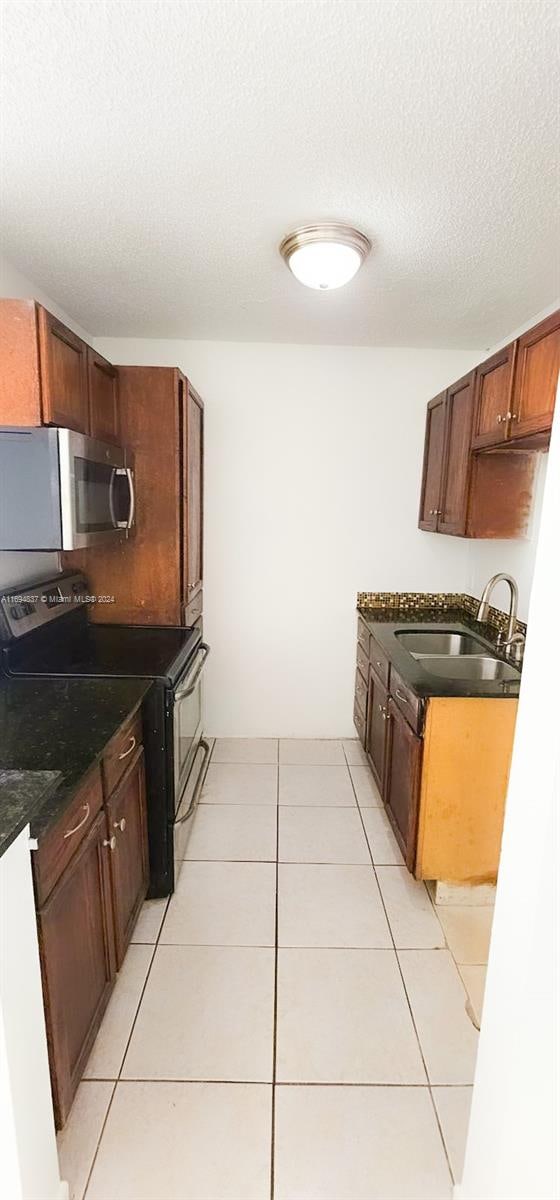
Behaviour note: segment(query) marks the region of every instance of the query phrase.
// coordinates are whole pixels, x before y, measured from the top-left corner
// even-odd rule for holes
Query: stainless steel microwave
[[[0,550],[72,550],[127,537],[134,524],[135,505],[134,474],[131,461],[122,448],[101,442],[68,429],[1,427],[0,432]]]

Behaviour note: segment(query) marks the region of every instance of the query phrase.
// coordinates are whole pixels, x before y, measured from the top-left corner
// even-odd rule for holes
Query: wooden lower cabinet
[[[389,697],[387,705],[386,769],[383,793],[384,802],[407,866],[411,872],[415,866],[423,740],[412,729],[393,700]]]
[[[107,803],[107,810],[110,844],[110,868],[117,967],[121,967],[138,913],[146,894],[149,876],[145,787],[144,753],[140,748],[123,778]]]
[[[111,993],[115,974],[115,951],[105,812],[101,811],[84,840],[44,905],[38,912],[38,926],[56,1128],[62,1127],[69,1113],[73,1098]]]
[[[378,787],[382,796],[384,789],[387,734],[387,707],[388,695],[386,686],[370,665],[368,688],[366,739],[366,749],[371,769]]]

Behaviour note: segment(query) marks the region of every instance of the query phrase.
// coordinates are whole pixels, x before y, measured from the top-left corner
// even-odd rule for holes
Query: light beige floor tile
[[[383,802],[369,766],[364,765],[350,766],[350,772],[358,803],[363,808],[383,808]]]
[[[279,746],[279,760],[281,764],[342,765],[346,763],[341,741],[328,739],[280,739]]]
[[[375,869],[387,912],[390,926],[397,949],[414,948],[440,948],[445,946],[443,931],[434,911],[426,889],[423,883],[414,879],[405,866],[380,866]]]
[[[280,1087],[276,1089],[275,1116],[275,1200],[448,1200],[451,1196],[451,1181],[428,1088],[344,1087]]]
[[[368,950],[281,949],[278,954],[277,1037],[277,1078],[279,1082],[362,1083],[425,1083],[426,1078],[394,950]]]
[[[131,944],[128,949],[100,1028],[84,1071],[83,1079],[116,1079],[119,1073],[142,993],[154,952],[154,945]]]
[[[277,805],[277,769],[275,765],[248,763],[217,764],[211,763],[207,773],[200,800],[204,804],[254,804]]]
[[[399,958],[430,1081],[435,1084],[472,1084],[478,1043],[478,1035],[465,1010],[465,992],[456,966],[448,950],[399,950]]]
[[[475,1017],[478,1028],[480,1028],[482,1017],[484,995],[487,969],[486,965],[467,965],[463,964],[458,967]]]
[[[87,1194],[87,1200],[268,1200],[270,1193],[271,1122],[271,1087],[217,1084],[123,1082],[118,1084]]]
[[[367,836],[371,851],[374,865],[403,865],[403,858],[389,822],[383,810],[375,808],[362,808],[362,814]]]
[[[142,907],[131,938],[132,943],[154,944],[157,940],[163,920],[168,902],[168,897],[145,901]]]
[[[109,1106],[114,1086],[113,1082],[101,1081],[81,1081],[74,1099],[70,1115],[63,1130],[57,1134],[57,1144],[61,1179],[69,1184],[69,1200],[82,1200],[103,1125]]]
[[[216,738],[211,763],[243,763],[276,764],[278,760],[278,739],[272,738]]]
[[[274,953],[273,949],[161,946],[157,950],[122,1072],[123,1078],[216,1081],[270,1082],[272,1076]]]
[[[356,803],[348,769],[346,765],[330,766],[302,764],[298,765],[281,765],[279,772],[279,803],[285,805],[354,807]]]
[[[462,1176],[464,1157],[472,1097],[472,1087],[433,1087],[432,1092],[443,1134],[455,1182],[459,1182]]]
[[[358,739],[344,739],[342,743],[345,756],[348,764],[352,766],[357,765],[367,765],[367,758],[364,750]]]
[[[243,861],[276,861],[277,812],[276,807],[265,805],[199,805],[186,851],[186,860]]]
[[[276,867],[274,863],[258,862],[185,862],[183,866],[176,890],[170,901],[159,944],[237,946],[273,946],[275,941]]]
[[[444,930],[449,947],[456,961],[461,964],[475,964],[480,965],[487,964],[494,910],[492,906],[475,907],[442,905],[438,907],[438,916]]]
[[[392,948],[392,941],[372,866],[309,865],[281,864],[279,868],[278,898],[279,910],[279,945],[290,947],[319,947]]]
[[[283,862],[356,864],[367,864],[371,862],[367,844],[357,809],[335,808],[284,807],[279,809],[279,861]]]

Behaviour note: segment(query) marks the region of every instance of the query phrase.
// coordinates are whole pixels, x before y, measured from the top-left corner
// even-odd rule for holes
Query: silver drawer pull
[[[88,802],[82,806],[84,813],[84,815],[80,822],[74,827],[66,831],[63,836],[63,840],[71,836],[77,832],[86,822],[90,814],[90,807]]]
[[[106,839],[102,842],[104,847],[108,847],[112,851],[114,851],[116,847],[116,836],[112,835],[110,839]]]
[[[407,704],[410,704],[408,697],[403,694],[397,687],[395,690],[395,694],[398,699]]]
[[[136,745],[136,739],[135,735],[131,735],[130,740],[130,744],[128,749],[119,754],[118,759],[120,761],[124,759],[130,755],[134,749]]]
[[[115,829],[120,829],[121,832],[124,832],[126,827],[126,820],[124,817],[119,820],[113,823]]]
[[[380,661],[376,661],[376,664],[378,668],[382,668],[383,667],[383,663]]]

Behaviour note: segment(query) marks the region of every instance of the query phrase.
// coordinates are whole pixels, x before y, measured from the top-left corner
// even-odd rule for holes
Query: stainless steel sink
[[[416,658],[420,658],[426,655],[465,656],[470,655],[480,655],[486,652],[486,646],[470,635],[451,631],[419,631],[397,633],[396,636],[406,650]]]
[[[427,655],[417,656],[423,669],[431,674],[450,679],[456,679],[476,681],[516,681],[520,679],[520,672],[507,663],[487,655],[472,656],[450,655]]]

